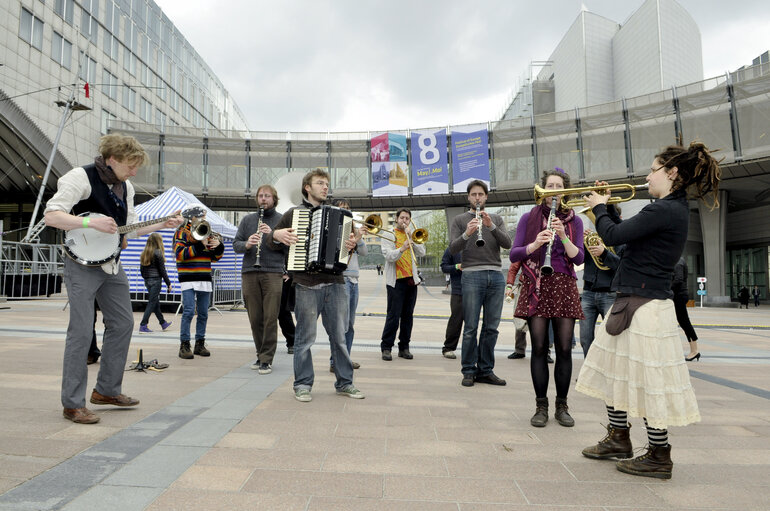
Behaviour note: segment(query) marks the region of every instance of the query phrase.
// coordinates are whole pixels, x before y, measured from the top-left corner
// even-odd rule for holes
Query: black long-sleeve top
[[[168,285],[170,285],[170,281],[165,266],[165,260],[164,253],[161,251],[156,249],[153,254],[152,259],[150,264],[146,266],[141,266],[140,271],[144,280],[153,279],[162,279]]]
[[[689,219],[689,211],[684,191],[677,191],[646,206],[636,215],[627,220],[614,219],[608,214],[606,205],[600,204],[593,208],[596,222],[597,231],[607,245],[626,245],[611,287],[616,291],[656,299],[672,299],[671,284],[674,268],[683,251],[687,238]]]
[[[458,270],[456,265],[462,263],[462,251],[452,255],[448,247],[442,256],[441,267],[442,272],[450,275],[451,294],[462,295],[462,286],[461,282],[462,274],[462,270]]]

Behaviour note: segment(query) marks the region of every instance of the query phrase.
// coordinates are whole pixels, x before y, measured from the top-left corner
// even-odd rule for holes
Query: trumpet
[[[477,233],[477,239],[475,243],[477,247],[483,247],[485,244],[485,240],[483,239],[481,214],[480,207],[480,201],[477,201],[475,207],[475,214],[478,228]]]
[[[191,221],[191,236],[197,241],[204,241],[210,238],[215,238],[221,242],[223,238],[221,234],[212,230],[209,222],[199,218]]]
[[[534,190],[535,203],[539,205],[544,199],[562,194],[562,198],[560,203],[562,207],[568,209],[587,205],[586,199],[582,196],[594,191],[600,194],[606,193],[606,191],[627,192],[629,193],[628,197],[613,195],[609,198],[608,203],[613,204],[629,201],[635,197],[636,191],[646,190],[650,186],[647,184],[635,185],[624,183],[599,186],[590,186],[561,189],[545,189],[536,184]],[[579,195],[579,198],[570,199],[569,195]]]

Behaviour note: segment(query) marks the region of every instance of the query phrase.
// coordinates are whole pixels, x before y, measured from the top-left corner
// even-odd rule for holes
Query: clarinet
[[[258,219],[257,232],[260,236],[259,242],[256,246],[255,262],[253,265],[254,268],[260,268],[261,266],[260,260],[261,244],[261,236],[260,229],[262,224],[264,213],[264,208],[260,207],[259,210],[259,215]]]
[[[483,239],[482,226],[482,221],[480,211],[480,201],[477,201],[475,208],[476,212],[476,219],[478,223],[477,239],[475,243],[477,247],[483,247],[485,244],[485,240]]]
[[[541,274],[547,276],[552,275],[554,271],[551,265],[551,255],[553,244],[555,237],[555,233],[552,228],[552,221],[555,216],[558,203],[557,197],[553,197],[552,202],[551,209],[547,224],[547,229],[552,230],[553,236],[548,245],[543,265],[541,267]]]

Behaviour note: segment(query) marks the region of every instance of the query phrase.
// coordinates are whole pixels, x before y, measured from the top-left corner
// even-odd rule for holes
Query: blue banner
[[[486,128],[477,131],[463,132],[455,128],[452,133],[452,158],[453,192],[465,192],[469,182],[478,179],[489,185],[490,181],[490,175],[488,141],[488,132]]]
[[[447,156],[446,129],[430,130],[412,131],[411,147],[412,163],[412,186],[414,195],[441,194],[448,193],[448,169]]]

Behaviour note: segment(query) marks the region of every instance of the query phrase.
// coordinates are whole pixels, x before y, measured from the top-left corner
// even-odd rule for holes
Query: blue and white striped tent
[[[237,231],[237,227],[223,219],[199,201],[195,196],[176,187],[172,187],[162,194],[135,207],[137,221],[141,222],[170,215],[193,204],[207,209],[206,219],[210,223],[212,230],[222,234],[225,252],[221,260],[212,264],[212,270],[217,271],[218,277],[216,282],[218,298],[229,295],[239,296],[241,287],[241,267],[242,255],[234,252],[232,248],[232,241]],[[121,252],[121,260],[129,279],[131,296],[139,300],[146,291],[140,272],[140,256],[146,244],[148,235],[142,237],[129,239],[127,248]],[[181,292],[178,281],[173,246],[174,229],[159,230],[164,242],[166,269],[172,284],[172,291],[169,295],[161,294],[161,301],[181,301]]]

